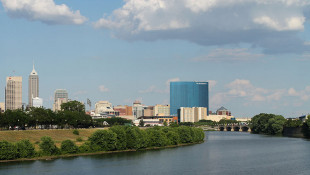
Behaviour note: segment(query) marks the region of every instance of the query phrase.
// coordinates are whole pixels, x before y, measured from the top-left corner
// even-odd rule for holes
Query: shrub
[[[51,137],[45,136],[41,138],[41,142],[40,142],[39,146],[42,152],[42,155],[49,156],[51,155],[55,155],[59,153],[59,150],[54,143],[54,141],[50,138]]]
[[[89,137],[89,141],[90,141],[92,146],[96,147],[97,145],[100,149],[101,150],[108,151],[115,150],[116,148],[116,144],[117,136],[113,131],[109,130],[99,130],[97,131]]]
[[[190,128],[186,126],[181,126],[177,128],[177,131],[180,138],[180,142],[183,143],[191,143],[193,140],[191,133]]]
[[[166,134],[169,146],[170,145],[178,145],[180,142],[180,138],[178,134],[179,133],[177,133],[174,131],[168,131]]]
[[[92,147],[90,142],[85,142],[84,144],[79,147],[79,152],[81,153],[85,153],[94,152],[94,149]]]
[[[79,131],[75,129],[74,131],[73,129],[73,134],[78,135],[79,135]]]
[[[75,140],[78,142],[82,142],[84,140],[80,137],[79,137]]]
[[[151,128],[146,130],[148,142],[148,146],[151,147],[159,147],[166,146],[167,144],[167,139],[165,133],[161,130]]]
[[[16,148],[17,146],[18,157],[23,158],[30,158],[34,157],[36,153],[35,150],[34,146],[31,144],[29,140],[23,140],[18,142],[17,141]]]
[[[0,160],[9,160],[16,159],[18,156],[17,149],[15,145],[6,141],[0,141]]]
[[[73,141],[69,140],[66,140],[62,142],[61,145],[61,151],[66,154],[68,153],[71,154],[76,153],[78,152],[78,148]]]
[[[114,134],[115,132],[117,136],[116,145],[116,150],[125,150],[127,147],[127,143],[126,136],[125,127],[123,126],[114,126],[109,129],[114,132]]]

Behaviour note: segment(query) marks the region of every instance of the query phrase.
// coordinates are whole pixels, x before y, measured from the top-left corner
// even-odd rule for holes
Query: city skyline
[[[145,105],[169,104],[169,81],[206,81],[210,83],[210,110],[214,111],[223,105],[231,110],[234,116],[253,116],[261,112],[280,114],[286,117],[294,117],[310,112],[310,82],[308,76],[310,61],[310,33],[309,28],[310,6],[308,1],[302,0],[292,4],[289,0],[268,2],[264,4],[256,0],[225,3],[217,0],[212,4],[199,3],[195,4],[185,0],[173,6],[167,1],[150,1],[140,4],[131,0],[125,2],[121,1],[95,0],[91,2],[50,0],[46,1],[51,9],[56,9],[53,14],[44,14],[44,1],[33,7],[31,3],[16,7],[7,0],[0,0],[0,72],[1,102],[5,101],[4,95],[5,79],[10,76],[22,76],[25,80],[29,74],[34,58],[36,65],[36,69],[40,74],[40,95],[44,100],[44,107],[52,108],[54,101],[54,90],[67,88],[70,99],[86,102],[87,97],[94,103],[103,100],[109,101],[114,105],[131,105],[136,100],[141,100]],[[24,80],[23,89],[23,102],[27,104],[28,94],[28,86]],[[66,7],[63,14],[57,13],[61,3]],[[133,16],[140,17],[135,24]],[[123,12],[127,12],[132,15],[124,16]],[[15,6],[24,1],[17,0]],[[166,16],[164,21],[162,16]]]

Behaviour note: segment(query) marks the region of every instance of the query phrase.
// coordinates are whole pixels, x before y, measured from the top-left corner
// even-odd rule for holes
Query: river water
[[[117,174],[170,174],[174,175],[187,174],[222,174],[241,175],[245,174],[270,175],[268,174],[282,175],[301,174],[306,175],[310,175],[310,141],[298,138],[276,137],[257,135],[241,132],[206,132],[206,141],[200,144],[182,147],[147,151],[132,152],[90,156],[84,156],[58,159],[50,161],[34,161],[6,163],[0,163],[0,175],[20,175],[24,174],[39,175],[45,174],[49,175],[64,174],[68,175]]]

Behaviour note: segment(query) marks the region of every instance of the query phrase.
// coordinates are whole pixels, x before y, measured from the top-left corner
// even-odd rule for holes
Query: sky
[[[296,117],[310,112],[310,0],[304,0],[166,0],[93,0],[89,1],[77,0],[0,0],[0,88],[0,101],[4,102],[5,80],[7,76],[23,76],[23,102],[28,104],[28,77],[32,69],[33,60],[40,79],[40,94],[46,108],[52,108],[54,90],[59,89],[68,89],[70,99],[85,102],[88,97],[94,105],[97,101],[106,100],[115,105],[130,105],[136,100],[140,100],[146,105],[169,104],[169,81],[208,81],[210,85],[210,110],[214,111],[221,106],[228,108],[235,117],[251,117],[260,113],[272,113],[290,117]]]

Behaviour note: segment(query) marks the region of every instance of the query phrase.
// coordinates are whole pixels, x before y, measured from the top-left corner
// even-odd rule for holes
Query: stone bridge
[[[218,128],[219,131],[235,131],[240,132],[238,131],[245,132],[251,132],[251,130],[249,126],[250,125],[244,124],[233,124],[231,125],[219,125]]]

